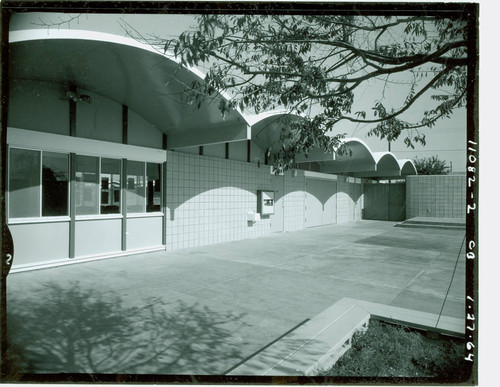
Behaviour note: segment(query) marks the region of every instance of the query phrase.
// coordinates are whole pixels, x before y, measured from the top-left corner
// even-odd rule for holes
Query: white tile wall
[[[246,162],[178,152],[167,153],[167,211],[166,215],[167,251],[263,236],[271,233],[270,218],[264,218],[253,224],[247,222],[247,212],[252,211],[257,212],[257,190],[272,190],[270,170],[269,166]],[[284,218],[284,231],[290,231],[305,229],[305,178],[303,170],[293,172],[289,171],[285,173]],[[360,184],[344,182],[344,191],[337,194],[341,199],[337,201],[342,221],[361,220]],[[357,206],[353,198],[359,198]]]
[[[440,175],[436,176],[407,176],[406,200],[407,210],[406,214],[407,218],[418,217],[416,216],[461,218],[465,217],[465,211],[466,179],[465,175]]]
[[[337,223],[343,223],[348,222],[352,220],[349,215],[349,204],[351,200],[349,194],[349,184],[345,177],[340,176],[337,182]]]
[[[285,189],[284,204],[284,231],[291,231],[300,230],[305,228],[305,224],[306,184],[304,171],[298,170],[294,172],[286,171],[284,178]]]
[[[362,211],[364,198],[362,184],[362,180],[347,177],[339,176],[337,183],[337,223],[343,223],[347,222],[358,221],[362,219]]]
[[[270,218],[264,218],[253,224],[247,223],[247,211],[257,211],[257,189],[271,189],[269,168],[264,167],[258,168],[256,164],[239,161],[228,160],[207,156],[201,156],[185,154],[178,152],[167,152],[167,250],[205,245],[268,235],[270,231]]]

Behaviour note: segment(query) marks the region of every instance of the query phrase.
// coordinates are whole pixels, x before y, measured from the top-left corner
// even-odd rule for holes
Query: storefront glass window
[[[42,157],[42,216],[68,216],[68,155],[64,154],[49,152],[43,152]]]
[[[120,213],[120,191],[121,187],[120,180],[120,170],[121,164],[120,160],[115,159],[101,158],[101,214],[115,214]]]
[[[126,181],[122,182],[122,161],[118,159],[76,155],[75,162],[75,192],[74,192],[76,215],[121,214],[122,184],[125,189],[128,213],[162,212],[162,164],[136,161],[127,161]],[[70,166],[69,154],[53,152],[11,148],[9,159],[9,218],[51,217],[56,216],[69,216]]]
[[[93,215],[99,213],[98,201],[99,187],[99,159],[96,157],[84,156],[76,155],[76,187],[75,191],[76,207],[76,215]]]
[[[145,162],[129,161],[127,163],[127,200],[126,204],[128,213],[138,213],[145,212]]]
[[[12,218],[27,217],[40,217],[40,152],[29,150],[10,148],[9,173],[9,215]]]
[[[161,164],[153,163],[147,163],[147,204],[146,208],[147,212],[157,212],[161,211]]]

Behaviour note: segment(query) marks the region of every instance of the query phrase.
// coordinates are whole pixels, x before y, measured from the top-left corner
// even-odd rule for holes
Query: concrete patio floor
[[[319,227],[296,232],[275,234],[269,237],[225,243],[170,252],[155,252],[12,274],[7,278],[8,302],[8,335],[24,362],[24,371],[31,373],[103,373],[220,375],[305,320],[313,317],[343,297],[348,297],[439,314],[449,286],[464,234],[459,230],[397,228],[393,222],[363,221],[354,223]],[[442,315],[464,318],[465,256],[462,251]]]

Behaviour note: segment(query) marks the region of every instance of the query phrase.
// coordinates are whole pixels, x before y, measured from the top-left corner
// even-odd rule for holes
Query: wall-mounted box
[[[257,211],[262,215],[269,215],[274,214],[274,191],[264,191],[260,190],[256,193],[258,193],[257,198],[258,196]]]
[[[260,220],[260,214],[252,211],[249,211],[247,214],[247,221],[251,223],[254,223]]]

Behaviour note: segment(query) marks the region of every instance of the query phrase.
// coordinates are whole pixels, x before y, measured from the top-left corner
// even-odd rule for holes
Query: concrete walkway
[[[158,252],[103,260],[8,275],[8,335],[24,362],[24,370],[31,373],[114,373],[220,375],[296,326],[319,313],[343,297],[348,297],[432,313],[440,313],[464,235],[464,231],[396,228],[392,222],[364,221],[355,223],[326,226],[290,233],[274,234],[270,237],[226,243],[171,252]],[[447,316],[464,318],[465,256],[463,251],[442,313]]]

